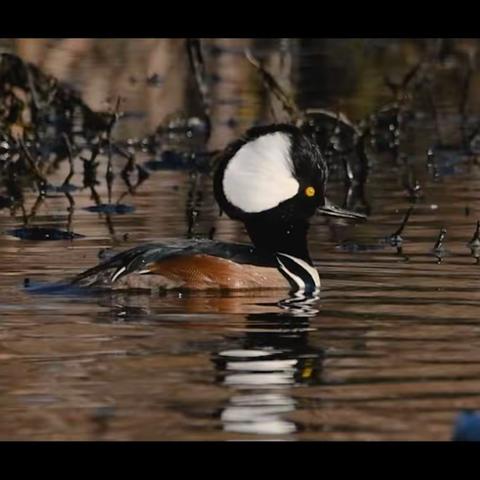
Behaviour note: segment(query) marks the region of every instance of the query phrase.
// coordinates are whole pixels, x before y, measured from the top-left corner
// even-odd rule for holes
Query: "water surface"
[[[437,154],[434,167],[427,165],[427,149],[439,143],[433,117],[427,113],[411,121],[400,146],[408,161],[385,154],[372,155],[372,166],[365,188],[364,208],[371,212],[367,223],[354,226],[330,223],[322,217],[314,218],[309,238],[312,256],[323,280],[319,298],[303,304],[293,303],[277,292],[144,295],[34,295],[23,290],[24,281],[43,282],[69,277],[96,263],[101,248],[123,249],[145,241],[186,237],[188,227],[186,207],[193,177],[188,170],[149,170],[150,176],[132,196],[118,177],[125,159],[116,158],[112,199],[133,208],[111,215],[88,210],[94,203],[90,190],[83,187],[80,167],[70,182],[80,188],[74,192],[74,212],[66,194],[52,191],[31,216],[28,224],[66,229],[71,216],[71,230],[84,236],[73,240],[37,241],[16,238],[7,232],[25,224],[20,210],[13,217],[5,207],[0,214],[0,438],[15,440],[247,440],[449,440],[458,411],[480,407],[480,373],[479,266],[467,246],[479,217],[480,166],[455,143]],[[344,40],[295,43],[256,42],[252,49],[267,58],[283,84],[292,85],[301,106],[332,107],[337,104],[356,121],[377,107],[391,95],[382,82],[386,72],[401,73],[425,48],[414,41],[393,42]],[[211,148],[220,148],[251,124],[265,121],[270,114],[260,82],[243,56],[244,41],[217,41],[214,59],[213,127]],[[54,45],[43,55],[67,81],[75,82],[90,101],[107,89],[116,67],[126,79],[138,50],[155,58],[145,44],[132,42],[126,54],[118,40],[119,57],[103,59],[96,49],[87,50],[71,70],[54,62]],[[126,117],[116,134],[125,138],[150,132],[171,82],[162,76],[157,87],[133,85],[127,93],[132,113],[137,108],[143,115]],[[217,213],[208,174],[199,174],[199,215],[194,234],[207,235],[214,226],[216,240],[248,241],[242,227]],[[456,98],[442,97],[441,127],[455,135],[459,127]],[[387,241],[412,205],[414,209],[404,231],[401,253]],[[333,174],[328,188],[332,198],[342,204],[347,191],[342,178]],[[432,251],[441,227],[448,229],[441,262]],[[61,185],[69,170],[64,164],[48,178],[52,184]],[[104,202],[109,201],[101,164],[97,190]],[[38,199],[35,191],[25,191],[27,217]],[[422,191],[413,197],[406,186],[408,179],[418,181]],[[156,88],[151,105],[139,102],[147,89]],[[95,87],[99,67],[112,75]],[[182,92],[176,102],[184,108],[192,103]],[[137,158],[139,165],[153,159],[146,154]],[[474,89],[469,104],[474,111],[476,95]],[[438,74],[438,82],[455,82]]]

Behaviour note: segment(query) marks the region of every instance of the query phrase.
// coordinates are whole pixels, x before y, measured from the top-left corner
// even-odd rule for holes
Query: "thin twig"
[[[257,70],[260,74],[265,86],[280,102],[284,110],[288,113],[290,120],[294,123],[303,119],[304,119],[304,114],[299,108],[291,95],[288,95],[278,83],[274,77],[262,66],[258,60],[254,58],[251,52],[247,48],[245,55],[247,59]]]

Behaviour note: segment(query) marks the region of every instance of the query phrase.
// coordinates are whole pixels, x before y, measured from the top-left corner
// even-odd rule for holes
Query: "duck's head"
[[[303,218],[308,219],[318,211],[323,214],[343,218],[365,218],[360,214],[345,210],[331,203],[326,196],[327,166],[317,145],[313,142],[295,126],[283,124],[251,128],[243,137],[229,145],[225,150],[215,172],[214,185],[215,196],[220,206],[230,217],[244,222],[259,217],[268,217],[285,221]]]
[[[290,125],[278,124],[268,126],[252,128],[241,138],[228,146],[225,150],[218,164],[214,179],[214,191],[216,199],[222,209],[233,219],[243,221],[252,240],[256,246],[264,249],[291,254],[310,262],[306,242],[306,235],[309,219],[318,212],[328,215],[347,218],[361,218],[362,216],[335,206],[326,198],[327,166],[317,145],[298,128]]]

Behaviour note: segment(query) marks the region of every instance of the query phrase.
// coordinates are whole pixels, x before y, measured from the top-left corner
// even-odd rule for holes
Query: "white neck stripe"
[[[321,283],[319,275],[318,270],[314,267],[310,265],[305,261],[299,258],[283,253],[277,253],[277,254],[288,258],[299,265],[302,269],[306,271],[311,277],[315,286],[319,288]]]
[[[277,256],[277,259],[280,265],[280,269],[291,279],[296,283],[299,290],[304,290],[306,285],[304,281],[298,276],[289,271],[280,259]]]

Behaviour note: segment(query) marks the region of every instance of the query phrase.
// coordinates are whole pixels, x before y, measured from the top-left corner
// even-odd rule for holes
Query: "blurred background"
[[[465,75],[469,71],[468,111],[478,111],[480,104],[480,77],[477,70],[480,42],[476,39],[243,39],[202,39],[211,106],[212,131],[211,148],[216,149],[255,121],[263,121],[271,115],[268,98],[259,75],[245,57],[245,50],[251,50],[286,91],[292,91],[299,106],[339,109],[356,122],[393,96],[388,83],[400,82],[409,69],[421,61],[428,60],[435,70],[435,81],[430,85],[435,104],[440,109],[459,108],[464,89]],[[153,130],[170,115],[183,111],[193,115],[198,108],[198,99],[192,94],[193,80],[190,74],[185,39],[35,39],[0,39],[0,52],[13,53],[80,91],[85,102],[94,110],[105,110],[110,102],[119,95],[124,101],[123,108],[138,121],[123,122],[120,132],[124,136],[145,134]]]

